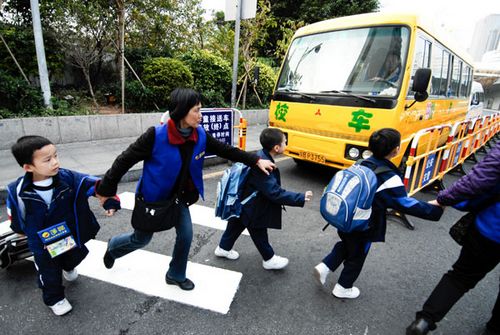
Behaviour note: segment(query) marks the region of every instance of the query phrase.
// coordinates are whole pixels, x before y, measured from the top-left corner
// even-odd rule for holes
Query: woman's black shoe
[[[108,250],[107,249],[104,255],[103,260],[104,264],[107,269],[111,269],[113,267],[115,260],[110,254]]]
[[[167,276],[166,277],[166,283],[170,285],[175,285],[179,286],[182,290],[193,290],[195,286],[193,282],[187,278],[184,281],[180,282],[173,279]]]
[[[430,330],[430,327],[429,322],[422,318],[419,318],[413,322],[406,330],[406,335],[423,335],[427,334]]]

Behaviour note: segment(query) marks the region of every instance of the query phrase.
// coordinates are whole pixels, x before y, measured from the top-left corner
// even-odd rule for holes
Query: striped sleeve
[[[408,196],[400,176],[394,174],[382,183],[377,190],[376,197],[384,203],[385,207],[394,209],[402,213],[434,221],[438,221],[443,213],[443,209],[439,206],[435,206]]]

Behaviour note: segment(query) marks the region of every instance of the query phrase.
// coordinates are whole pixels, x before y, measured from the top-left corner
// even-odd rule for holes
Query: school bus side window
[[[469,96],[470,92],[471,80],[471,68],[468,66],[464,66],[464,70],[462,72],[460,95],[461,97],[465,97]]]
[[[440,96],[440,89],[442,81],[447,81],[446,75],[448,68],[446,63],[446,67],[443,67],[444,60],[443,59],[443,55],[444,49],[439,45],[435,43],[432,46],[431,69],[432,70],[431,89],[431,95],[436,96]],[[443,85],[446,86],[446,83]]]
[[[462,61],[461,61],[455,56],[453,56],[453,63],[450,89],[447,93],[447,96],[459,97],[460,80],[462,67]]]
[[[411,75],[409,87],[407,96],[413,97],[415,92],[412,91],[411,88],[413,84],[413,81],[416,70],[420,68],[425,68],[429,67],[430,50],[431,44],[430,42],[421,36],[419,36],[416,41],[414,57]]]
[[[443,52],[443,79],[441,82],[439,95],[443,96],[447,96],[448,80],[450,73],[450,62],[451,56],[449,52],[445,50]]]

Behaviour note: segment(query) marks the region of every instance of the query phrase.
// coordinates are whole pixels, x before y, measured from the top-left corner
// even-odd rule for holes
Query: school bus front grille
[[[342,133],[326,130],[317,129],[305,127],[295,126],[286,125],[286,127],[281,127],[282,130],[286,132],[288,130],[296,131],[314,135],[348,140],[364,142],[368,142],[369,138],[369,135],[348,134]],[[279,127],[281,125],[275,125]]]

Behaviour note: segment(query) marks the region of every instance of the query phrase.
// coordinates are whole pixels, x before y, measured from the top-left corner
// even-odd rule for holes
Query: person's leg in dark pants
[[[500,257],[500,246],[492,241],[484,237],[473,227],[467,236],[459,257],[453,266],[451,270],[444,275],[425,303],[422,310],[416,313],[417,320],[422,319],[428,321],[430,331],[436,328],[435,323],[441,321],[448,312],[454,305],[466,292],[475,287],[478,282],[499,263]]]
[[[264,261],[269,261],[274,255],[273,247],[269,244],[267,228],[248,228],[249,233],[257,249],[261,255]]]
[[[333,272],[334,271],[343,263],[347,256],[347,248],[346,250],[345,245],[342,241],[338,241],[334,246],[332,250],[322,261],[329,269],[329,270]]]
[[[242,224],[240,219],[230,219],[227,224],[226,230],[224,232],[219,244],[219,247],[227,251],[231,251],[236,241],[244,230],[245,226]]]
[[[180,207],[179,223],[175,226],[176,232],[176,240],[171,261],[169,265],[169,269],[167,273],[168,277],[178,282],[182,282],[186,280],[186,270],[189,252],[193,236],[193,232],[192,223],[189,210],[187,206],[184,205]]]
[[[344,263],[343,262],[344,267],[339,277],[338,284],[345,288],[352,288],[362,269],[371,244],[367,239],[353,235],[347,234],[346,235],[342,234],[341,238],[342,238],[346,252]]]
[[[57,260],[59,264],[64,271],[71,271],[83,261],[87,255],[88,255],[89,251],[85,245],[81,245],[83,246],[75,248],[70,250],[62,255],[57,257]]]
[[[138,230],[134,230],[133,232],[122,234],[114,237],[108,242],[108,246],[107,253],[109,253],[114,260],[136,250],[142,248],[148,244],[152,240],[153,233]]]
[[[39,286],[42,290],[42,295],[45,305],[52,306],[65,298],[64,291],[64,287],[62,284],[62,268],[58,263],[53,260],[47,252],[44,251],[39,253],[34,253],[35,266],[38,272],[37,280]]]

